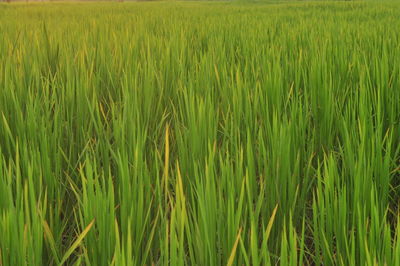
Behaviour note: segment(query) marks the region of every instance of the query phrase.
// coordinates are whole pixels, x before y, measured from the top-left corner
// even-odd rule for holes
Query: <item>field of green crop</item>
[[[201,265],[400,265],[400,3],[326,2],[271,3],[211,2],[190,2],[115,3],[72,3],[0,4],[0,266],[37,265]]]

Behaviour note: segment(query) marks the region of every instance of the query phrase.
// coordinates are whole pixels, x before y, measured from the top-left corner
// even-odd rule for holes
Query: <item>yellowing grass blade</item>
[[[229,266],[233,265],[233,263],[236,253],[237,247],[239,242],[242,229],[243,228],[240,228],[236,239],[233,247],[229,258],[227,264],[227,266]]]
[[[77,239],[67,251],[63,257],[60,263],[60,265],[61,265],[66,262],[66,261],[74,251],[80,244],[84,238],[90,230],[93,225],[95,221],[96,220],[92,220],[92,221],[83,231],[79,236]]]
[[[42,222],[45,238],[48,242],[51,250],[53,254],[55,261],[56,259],[57,264],[59,264],[59,259],[56,247],[56,243],[55,243],[53,235],[50,228],[45,220],[42,221]]]
[[[272,227],[272,226],[274,222],[275,216],[278,208],[278,204],[277,204],[273,211],[268,223],[265,234],[265,241],[267,241],[269,237]]]

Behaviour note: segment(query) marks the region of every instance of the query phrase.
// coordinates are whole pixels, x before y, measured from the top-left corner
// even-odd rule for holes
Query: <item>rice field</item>
[[[56,3],[0,4],[0,265],[201,265],[400,265],[400,2],[229,2]]]

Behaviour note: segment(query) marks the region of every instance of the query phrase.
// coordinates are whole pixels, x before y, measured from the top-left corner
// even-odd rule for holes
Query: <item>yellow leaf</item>
[[[229,258],[227,264],[227,266],[231,266],[232,265],[236,254],[236,250],[240,239],[240,235],[242,230],[242,228],[240,228],[235,242],[233,247]]]
[[[62,265],[62,264],[66,262],[66,261],[74,251],[80,244],[84,238],[90,230],[93,225],[95,221],[94,218],[91,223],[84,229],[77,239],[67,251],[63,257],[60,264]]]
[[[278,204],[277,204],[273,211],[267,226],[265,236],[265,240],[267,241],[269,237],[272,227],[274,221],[278,206]]]

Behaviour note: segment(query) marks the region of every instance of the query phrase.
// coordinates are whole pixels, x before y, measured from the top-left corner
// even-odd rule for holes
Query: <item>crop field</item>
[[[400,3],[392,2],[233,2],[46,3],[0,3],[0,266],[39,265],[204,265],[400,265]]]

